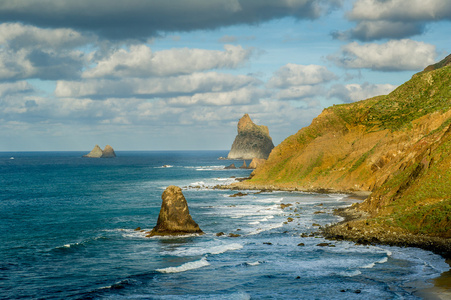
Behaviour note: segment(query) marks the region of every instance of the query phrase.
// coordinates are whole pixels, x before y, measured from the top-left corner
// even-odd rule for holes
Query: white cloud
[[[145,45],[132,45],[128,51],[124,49],[120,49],[111,54],[110,56],[99,61],[95,67],[84,72],[82,76],[85,78],[93,78],[106,77],[110,78],[133,77],[166,76],[185,74],[207,70],[229,68],[233,69],[243,65],[249,58],[252,52],[250,49],[244,49],[240,46],[224,45],[224,51],[182,48],[158,51],[153,53],[149,47]]]
[[[0,83],[0,97],[5,97],[9,95],[13,95],[17,94],[26,93],[34,91],[33,87],[27,82],[25,81],[16,81],[18,82],[4,83]]]
[[[355,0],[352,10],[347,15],[348,19],[358,22],[356,28],[343,32],[338,32],[333,34],[335,37],[343,39],[357,39],[363,41],[367,41],[388,38],[404,38],[424,33],[427,23],[445,20],[451,20],[451,6],[449,0]]]
[[[286,88],[294,86],[305,85],[312,85],[324,83],[332,80],[337,77],[330,71],[326,67],[317,65],[299,65],[290,63],[282,67],[274,73],[273,77],[268,81],[268,87],[277,88]]]
[[[276,98],[282,100],[298,100],[310,97],[313,97],[318,96],[324,94],[324,89],[322,86],[314,85],[306,85],[304,86],[292,87],[285,89],[280,90],[276,95]]]
[[[328,97],[335,97],[340,99],[345,102],[353,102],[367,99],[375,96],[388,94],[394,90],[397,86],[389,84],[370,84],[366,82],[362,85],[358,84],[334,85],[328,93]]]
[[[144,79],[138,78],[125,78],[121,80],[97,79],[93,79],[81,81],[58,81],[56,86],[55,93],[56,97],[86,97],[86,96],[103,98],[110,97],[120,98],[121,97],[145,97],[150,98],[161,97],[165,98],[188,94],[229,91],[238,89],[247,86],[260,85],[261,81],[249,76],[224,74],[213,72],[207,72],[205,73],[196,73],[180,76]]]
[[[435,46],[427,43],[414,41],[407,39],[401,40],[392,40],[382,44],[371,43],[362,45],[355,42],[349,44],[342,47],[340,55],[331,55],[327,58],[339,66],[346,68],[357,69],[363,68],[368,69],[382,71],[393,71],[416,70],[421,70],[427,66],[434,63],[437,55]]]
[[[63,28],[55,29],[44,29],[33,26],[20,24],[21,23],[4,23],[0,25],[0,45],[6,45],[10,48],[15,50],[23,48],[46,49],[70,49],[81,46],[94,41],[94,37],[92,36],[88,38],[75,30]]]
[[[446,19],[451,19],[451,6],[449,0],[367,0],[357,0],[354,4],[353,8],[348,15],[351,20],[380,20],[403,21],[422,21]]]

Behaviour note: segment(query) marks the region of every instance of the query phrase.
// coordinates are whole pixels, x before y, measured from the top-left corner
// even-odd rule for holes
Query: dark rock
[[[291,204],[287,204],[281,203],[283,204],[280,204],[281,209],[286,209],[284,208],[289,207],[293,205]]]
[[[273,245],[272,244],[271,242],[263,242],[263,244],[269,245]]]
[[[246,166],[246,162],[244,159],[243,164],[244,165],[240,166],[240,169],[248,169],[247,164]]]
[[[234,165],[233,163],[230,165],[225,167],[224,169],[236,169],[235,163]]]
[[[228,196],[231,197],[240,197],[248,195],[249,194],[241,193],[243,192],[238,192],[238,193]]]
[[[247,159],[260,158],[267,159],[274,146],[267,127],[262,125],[257,125],[253,123],[248,114],[246,114],[238,121],[238,134],[235,139],[227,158],[230,159]]]
[[[305,246],[305,244],[304,243],[300,243],[296,246]]]
[[[217,237],[222,236],[226,234],[224,232],[220,232],[215,234],[217,235],[215,236],[219,236]]]
[[[230,232],[229,237],[239,237],[242,235],[231,233]]]
[[[322,247],[328,246],[331,244],[329,243],[320,243],[316,245]]]
[[[133,230],[135,231],[140,231],[141,229],[141,227],[137,227],[137,228]]]
[[[179,235],[195,233],[204,234],[195,221],[194,221],[189,213],[187,202],[180,188],[176,186],[168,186],[162,195],[162,203],[158,219],[157,224],[148,235],[153,236]]]

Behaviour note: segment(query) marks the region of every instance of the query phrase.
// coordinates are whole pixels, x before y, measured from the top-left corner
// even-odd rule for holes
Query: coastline
[[[404,232],[397,228],[391,227],[379,227],[373,226],[367,222],[368,214],[358,210],[354,204],[346,208],[337,209],[333,213],[345,219],[320,230],[321,234],[327,239],[336,240],[346,240],[355,242],[359,244],[377,244],[404,247],[416,247],[433,252],[442,256],[450,266],[450,270],[441,274],[440,276],[430,281],[433,286],[428,288],[420,289],[414,293],[423,299],[438,300],[451,299],[451,239],[440,238],[423,235],[416,235]],[[355,199],[363,201],[372,193],[368,191],[342,191],[326,189],[304,189],[300,187],[287,185],[282,186],[270,185],[257,185],[244,182],[248,178],[243,178],[237,183],[226,186],[216,186],[220,189],[243,190],[278,191],[324,193],[347,194],[348,199]]]

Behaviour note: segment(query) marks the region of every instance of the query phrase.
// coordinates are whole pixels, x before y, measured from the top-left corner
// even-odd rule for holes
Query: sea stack
[[[248,114],[246,114],[238,121],[238,134],[234,141],[231,149],[227,157],[229,159],[246,159],[250,160],[254,158],[260,158],[267,159],[274,146],[272,139],[269,134],[268,126],[254,124]]]
[[[155,236],[173,236],[197,233],[202,235],[203,233],[199,226],[192,218],[190,214],[187,202],[180,187],[174,186],[168,186],[162,195],[162,204],[156,226],[150,231],[148,237]]]
[[[83,157],[94,158],[112,158],[116,157],[116,155],[113,149],[110,145],[107,145],[103,151],[98,145],[95,145],[95,146],[91,152],[86,155],[83,155]]]

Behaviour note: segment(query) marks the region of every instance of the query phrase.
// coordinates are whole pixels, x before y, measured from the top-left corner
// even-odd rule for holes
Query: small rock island
[[[269,134],[268,126],[254,124],[248,114],[245,114],[239,121],[237,126],[238,134],[233,142],[232,147],[226,159],[246,159],[250,160],[254,158],[267,159],[274,146],[272,139]]]
[[[98,145],[95,145],[95,146],[91,152],[85,155],[83,155],[83,157],[94,158],[112,158],[116,157],[116,155],[113,148],[109,145],[106,145],[103,151]]]
[[[171,185],[166,188],[162,195],[162,204],[156,226],[150,231],[147,237],[158,236],[173,236],[197,233],[198,234],[203,234],[203,232],[198,225],[192,218],[190,214],[187,202],[180,187]]]

